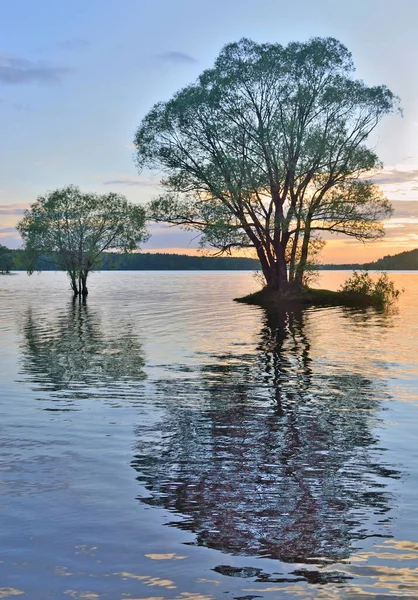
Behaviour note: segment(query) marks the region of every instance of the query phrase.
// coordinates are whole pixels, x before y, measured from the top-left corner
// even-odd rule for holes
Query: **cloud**
[[[62,165],[62,160],[57,158],[55,159],[40,160],[33,162],[34,166],[47,169],[53,169],[57,167]]]
[[[406,170],[398,170],[396,168],[392,169],[384,170],[375,176],[371,176],[371,181],[376,184],[380,185],[395,184],[400,184],[414,182],[418,180],[418,169]]]
[[[63,50],[70,51],[80,51],[86,49],[91,43],[82,38],[73,38],[71,39],[63,40],[56,43],[57,47]]]
[[[29,203],[24,203],[20,203],[0,204],[0,214],[13,215],[19,215],[23,214],[25,209],[29,208]]]
[[[49,65],[43,62],[34,62],[25,58],[13,56],[6,53],[0,53],[0,84],[9,85],[31,84],[32,83],[44,84],[57,83],[61,81],[63,77],[70,73],[71,69],[65,67]]]
[[[197,232],[188,232],[176,226],[171,226],[164,223],[151,223],[149,226],[149,230],[151,234],[151,239],[142,246],[145,251],[156,251],[160,250],[167,251],[167,249],[177,248],[176,252],[180,250],[187,253],[190,251],[194,251],[198,246],[198,239]]]
[[[9,248],[18,248],[22,246],[22,240],[16,230],[16,232],[14,233],[1,233],[0,231],[0,240],[1,245],[4,245]]]
[[[15,233],[17,231],[16,228],[12,227],[3,227],[5,228],[0,228],[0,233],[4,234]]]
[[[24,210],[29,207],[29,203],[16,203],[14,204],[0,204],[0,227],[2,227],[3,235],[7,235],[11,232],[6,233],[5,228],[14,227],[24,214]]]
[[[193,64],[197,63],[197,59],[188,54],[176,51],[169,51],[156,55],[153,57],[157,59],[161,62],[165,63],[188,64]]]
[[[30,112],[32,109],[31,105],[28,103],[22,103],[16,102],[12,104],[13,109],[18,112]]]
[[[418,201],[414,200],[393,200],[392,205],[394,209],[393,219],[402,218],[407,218],[411,217],[413,218],[418,217]]]
[[[384,193],[393,200],[401,200],[405,199],[412,200],[418,200],[418,164],[412,166],[402,163],[395,166],[390,166],[386,167],[378,173],[374,174],[369,173],[366,179],[370,179],[373,183],[379,185]]]
[[[104,181],[104,185],[121,185],[132,186],[151,187],[157,185],[158,181],[150,179],[143,179],[136,177],[126,176],[122,175],[120,178],[112,180]]]
[[[402,200],[393,200],[392,204],[394,211],[393,215],[388,219],[384,221],[385,233],[385,239],[391,242],[395,242],[399,245],[402,241],[406,244],[412,245],[416,248],[418,233],[418,200],[412,200],[408,201]]]
[[[24,212],[23,208],[11,208],[13,209],[2,208],[0,205],[0,215],[23,215]]]

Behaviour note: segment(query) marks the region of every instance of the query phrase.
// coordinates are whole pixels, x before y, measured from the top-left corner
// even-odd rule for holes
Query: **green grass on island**
[[[373,306],[378,307],[378,303],[369,295],[360,293],[351,292],[335,291],[323,289],[317,289],[305,287],[300,292],[291,291],[284,294],[265,288],[256,292],[240,298],[235,298],[235,301],[252,305],[257,305],[267,309],[284,309],[301,308],[311,306],[343,306],[363,308]]]

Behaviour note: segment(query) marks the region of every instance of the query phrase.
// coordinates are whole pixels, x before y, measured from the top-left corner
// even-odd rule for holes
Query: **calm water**
[[[263,310],[231,302],[233,298],[254,290],[258,286],[249,272],[109,272],[92,275],[87,305],[72,304],[65,275],[52,273],[31,276],[21,274],[0,277],[0,598],[19,597],[30,599],[191,600],[275,598],[418,598],[418,354],[418,273],[393,273],[397,285],[406,289],[396,309],[386,313],[335,308],[309,309],[303,312],[269,316]],[[320,284],[336,289],[347,273],[324,272]]]

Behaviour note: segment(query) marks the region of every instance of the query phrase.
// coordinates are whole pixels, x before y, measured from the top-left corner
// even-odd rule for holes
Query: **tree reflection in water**
[[[71,399],[77,399],[98,395],[112,395],[115,390],[135,386],[146,377],[144,370],[144,357],[141,345],[128,326],[123,327],[121,323],[117,330],[104,328],[97,313],[89,308],[87,302],[76,301],[71,302],[66,311],[61,313],[53,320],[46,320],[28,310],[24,325],[24,340],[22,346],[22,373],[28,376],[38,390],[54,392],[56,397]]]
[[[137,427],[138,445],[133,465],[147,491],[141,501],[180,513],[185,518],[175,526],[195,532],[196,543],[230,553],[277,558],[285,562],[301,562],[334,561],[348,557],[356,540],[388,534],[390,495],[386,490],[385,478],[399,478],[398,472],[382,465],[381,451],[373,431],[381,388],[380,383],[341,369],[330,370],[311,360],[309,335],[303,314],[285,314],[278,317],[267,315],[260,336],[257,354],[228,355],[213,357],[213,362],[200,366],[199,375],[183,373],[177,380],[161,382],[161,394],[167,408],[166,421],[157,425],[162,435],[145,434],[142,426]]]

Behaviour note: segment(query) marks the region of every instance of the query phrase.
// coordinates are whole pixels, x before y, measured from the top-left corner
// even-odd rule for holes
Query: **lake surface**
[[[52,599],[177,600],[316,598],[418,598],[418,273],[395,273],[390,275],[405,291],[396,308],[384,313],[338,308],[311,308],[303,312],[269,315],[260,309],[235,303],[231,300],[258,288],[250,272],[105,272],[91,275],[87,305],[72,302],[67,279],[63,273],[21,274],[0,277],[0,598]],[[349,273],[322,272],[320,285],[336,289]]]

